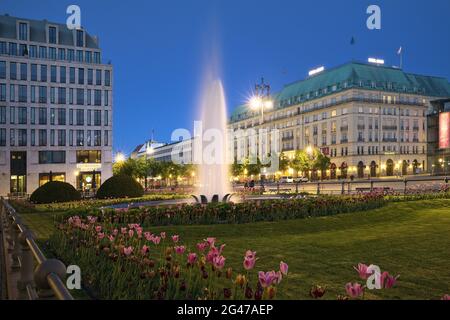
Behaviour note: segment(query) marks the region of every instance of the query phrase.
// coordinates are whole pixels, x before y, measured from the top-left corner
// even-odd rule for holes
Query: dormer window
[[[76,33],[76,46],[80,47],[84,47],[84,32],[81,30],[77,30]]]
[[[28,41],[28,24],[24,22],[20,22],[19,25],[19,40],[26,41]]]
[[[56,27],[50,26],[48,29],[48,39],[49,43],[54,44],[58,43],[57,42],[57,31]]]

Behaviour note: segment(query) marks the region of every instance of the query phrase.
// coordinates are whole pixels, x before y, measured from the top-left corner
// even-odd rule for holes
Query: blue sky
[[[400,45],[404,48],[404,69],[409,72],[443,76],[450,80],[450,18],[450,0],[347,0],[343,1],[329,0],[302,1],[296,0],[134,0],[121,1],[101,0],[78,1],[52,0],[0,0],[0,13],[35,19],[44,19],[64,23],[67,16],[65,12],[69,4],[78,4],[82,11],[82,25],[92,34],[99,35],[105,61],[111,60],[115,69],[114,118],[114,147],[116,151],[130,152],[136,145],[150,137],[153,129],[157,140],[169,142],[171,132],[176,128],[191,128],[195,119],[202,72],[206,64],[203,60],[205,44],[213,40],[220,45],[221,67],[229,111],[246,100],[256,82],[263,75],[276,91],[288,83],[305,78],[308,70],[321,65],[332,67],[354,59],[366,61],[369,55],[384,58],[389,65],[399,65],[399,60],[396,52]],[[366,29],[366,8],[372,4],[380,5],[382,12],[382,30],[371,30]],[[356,45],[350,46],[351,36],[356,38]]]

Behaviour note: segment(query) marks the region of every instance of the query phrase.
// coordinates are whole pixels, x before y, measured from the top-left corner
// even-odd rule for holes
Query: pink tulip
[[[199,243],[197,243],[197,249],[201,252],[203,252],[206,248],[208,245],[207,243],[203,242]]]
[[[141,253],[142,255],[146,255],[149,251],[149,247],[147,245],[143,245],[142,250],[141,248]]]
[[[143,233],[142,227],[141,229],[140,227],[136,229],[136,232],[139,239],[143,238],[142,237],[142,233]]]
[[[144,236],[147,241],[152,241],[153,236],[152,235],[150,232],[146,232],[145,231]]]
[[[98,239],[101,240],[105,237],[105,234],[100,232],[97,234]]]
[[[160,235],[161,238],[164,239],[166,238],[166,232],[161,232]]]
[[[221,255],[225,244],[223,244],[218,248],[214,246],[212,247],[211,248],[206,257],[206,261],[212,263],[213,263],[214,258],[215,258]]]
[[[124,236],[127,232],[127,228],[123,227],[121,228],[121,232]]]
[[[441,298],[441,300],[450,301],[450,295],[446,294]]]
[[[284,263],[286,262],[281,261],[280,264],[280,271],[283,275],[287,275],[288,273],[288,264]]]
[[[129,237],[132,238],[134,234],[134,230],[132,229],[131,228],[128,232]]]
[[[254,258],[256,255],[256,251],[247,250],[245,254],[245,258]]]
[[[102,228],[101,226],[97,226],[96,225],[95,230],[97,233],[101,232]]]
[[[130,246],[128,247],[123,248],[123,251],[124,255],[128,256],[132,254],[133,250],[133,247]]]
[[[398,275],[395,277],[391,275],[387,272],[383,272],[381,275],[380,282],[381,280],[381,286],[384,288],[389,289],[393,287],[396,283],[397,279],[398,279],[399,275]]]
[[[275,284],[279,284],[282,281],[283,275],[281,271],[279,271],[275,273],[274,278],[274,282]]]
[[[349,283],[347,283],[345,287],[348,296],[349,296],[353,298],[356,298],[362,295],[364,290],[364,288],[358,283],[353,283],[355,284]]]
[[[352,267],[358,272],[360,278],[364,280],[366,280],[370,275],[371,274],[367,272],[368,266],[362,263],[358,263],[358,264],[357,268],[356,266]]]
[[[110,242],[114,242],[115,238],[113,235],[109,235],[108,238]]]
[[[212,247],[214,246],[216,239],[217,238],[209,237],[203,240],[207,243],[208,243],[209,246]]]
[[[258,274],[258,278],[260,285],[264,288],[271,286],[276,279],[276,275],[274,271],[269,272],[265,272],[261,271]]]
[[[256,262],[256,258],[249,258],[245,257],[243,263],[243,265],[246,270],[250,270],[254,268]]]
[[[157,245],[160,243],[161,238],[156,236],[157,237],[152,237],[152,239],[151,239],[154,244]]]
[[[172,235],[172,239],[174,243],[177,243],[179,240],[179,235]]]
[[[218,256],[213,259],[213,263],[214,267],[220,270],[224,267],[225,261],[226,260],[225,257],[222,256]]]
[[[112,233],[113,236],[117,236],[118,232],[118,229],[114,229]]]
[[[197,258],[197,254],[195,253],[189,253],[187,257],[188,264],[192,265],[196,262]]]
[[[174,249],[175,247],[175,252],[178,254],[183,254],[185,251],[185,246],[175,246]]]

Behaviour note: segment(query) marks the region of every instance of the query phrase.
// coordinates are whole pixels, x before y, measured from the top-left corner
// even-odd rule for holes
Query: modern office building
[[[5,15],[0,17],[0,194],[30,194],[38,187],[50,180],[65,181],[84,191],[98,188],[100,184],[112,175],[112,151],[113,69],[111,65],[102,63],[102,54],[97,37],[92,36],[83,29],[70,30],[63,24],[18,18]]]
[[[428,114],[427,119],[428,162],[430,167],[430,173],[438,175],[444,174],[446,175],[450,174],[450,99],[443,99],[439,100],[431,101],[432,108]]]
[[[305,79],[285,86],[279,93],[272,95],[273,105],[272,110],[264,110],[264,119],[259,110],[252,110],[249,105],[240,106],[232,114],[229,125],[233,130],[260,129],[278,129],[280,133],[280,151],[292,158],[296,150],[304,149],[310,146],[319,148],[325,154],[331,158],[331,166],[327,173],[328,178],[335,178],[352,176],[362,178],[371,177],[415,174],[431,170],[427,162],[427,114],[432,108],[433,101],[450,97],[450,83],[444,78],[412,74],[398,68],[355,62],[351,62],[341,66],[319,72]],[[234,141],[235,154],[238,160],[249,156],[249,139],[244,137]]]

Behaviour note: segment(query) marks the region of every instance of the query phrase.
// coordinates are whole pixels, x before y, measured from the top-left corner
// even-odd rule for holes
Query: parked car
[[[298,177],[294,179],[294,182],[297,183],[304,183],[309,182],[309,179],[306,177]]]
[[[281,183],[293,183],[294,181],[293,177],[291,176],[282,176],[279,181]]]

